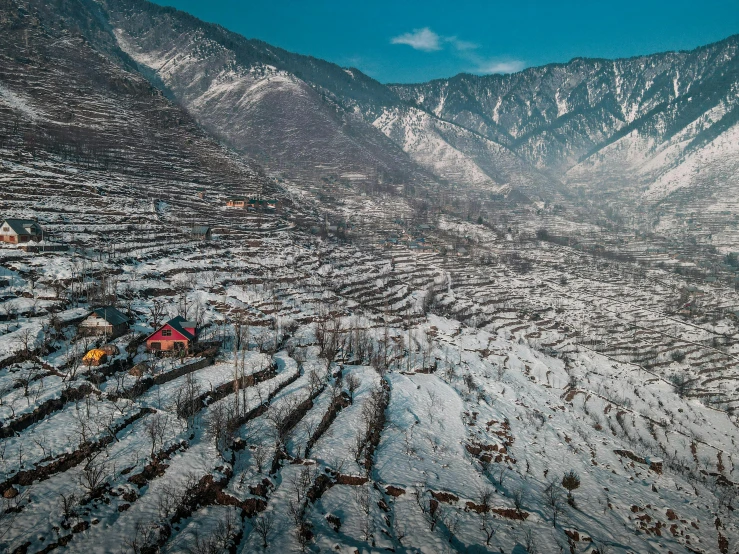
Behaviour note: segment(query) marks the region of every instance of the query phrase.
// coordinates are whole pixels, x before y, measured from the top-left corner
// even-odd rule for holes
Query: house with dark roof
[[[210,226],[204,225],[194,225],[191,229],[191,238],[198,240],[210,240],[212,237],[212,230]]]
[[[177,316],[167,322],[146,338],[147,348],[151,351],[190,351],[197,338],[197,326],[195,322],[185,320],[182,316]]]
[[[40,225],[35,220],[21,219],[9,219],[4,220],[0,226],[0,242],[3,242],[16,244],[28,242],[32,240],[38,242],[42,240],[43,236],[43,231]]]
[[[129,328],[130,321],[128,317],[117,309],[111,306],[104,306],[96,309],[84,320],[80,324],[78,330],[80,334],[86,335],[105,336],[111,338],[117,337],[125,333]]]

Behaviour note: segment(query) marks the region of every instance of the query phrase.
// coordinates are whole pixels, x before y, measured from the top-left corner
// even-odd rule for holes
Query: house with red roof
[[[177,316],[164,324],[150,335],[146,339],[147,348],[151,351],[190,351],[197,337],[197,327],[195,322],[185,320],[182,316]]]

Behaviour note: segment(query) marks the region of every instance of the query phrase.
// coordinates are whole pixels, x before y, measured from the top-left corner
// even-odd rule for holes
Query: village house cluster
[[[183,354],[191,354],[198,336],[197,322],[189,321],[180,316],[176,316],[158,327],[144,339],[147,348],[151,353],[172,352]],[[104,306],[94,309],[79,325],[79,334],[84,336],[97,337],[102,337],[106,342],[123,335],[129,331],[133,322],[131,318],[113,306]],[[117,348],[110,344],[90,349],[85,355],[82,361],[89,366],[98,366],[106,363],[110,357],[119,353]]]

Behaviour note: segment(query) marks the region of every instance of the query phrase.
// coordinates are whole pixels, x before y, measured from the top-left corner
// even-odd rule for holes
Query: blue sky
[[[564,62],[576,57],[625,57],[668,50],[689,49],[739,33],[739,0],[622,0],[618,2],[557,0],[542,1],[512,0],[505,1],[431,0],[421,1],[385,0],[346,1],[324,0],[156,0],[160,4],[173,6],[207,21],[218,23],[249,38],[257,38],[288,50],[321,58],[346,66],[354,66],[382,82],[418,82],[467,72],[480,74],[512,71],[553,62]]]

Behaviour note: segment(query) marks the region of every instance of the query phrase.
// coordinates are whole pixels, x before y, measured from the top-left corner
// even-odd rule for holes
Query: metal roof
[[[195,334],[190,332],[185,329],[185,327],[196,328],[196,324],[193,322],[185,320],[182,316],[177,316],[169,321],[164,325],[168,325],[186,337],[191,339],[195,339]]]
[[[109,323],[114,326],[129,322],[129,318],[124,314],[115,308],[109,306],[107,307],[103,307],[93,310],[94,314],[103,319]]]
[[[7,225],[17,234],[41,234],[41,228],[37,221],[25,219],[6,219],[2,222]]]

